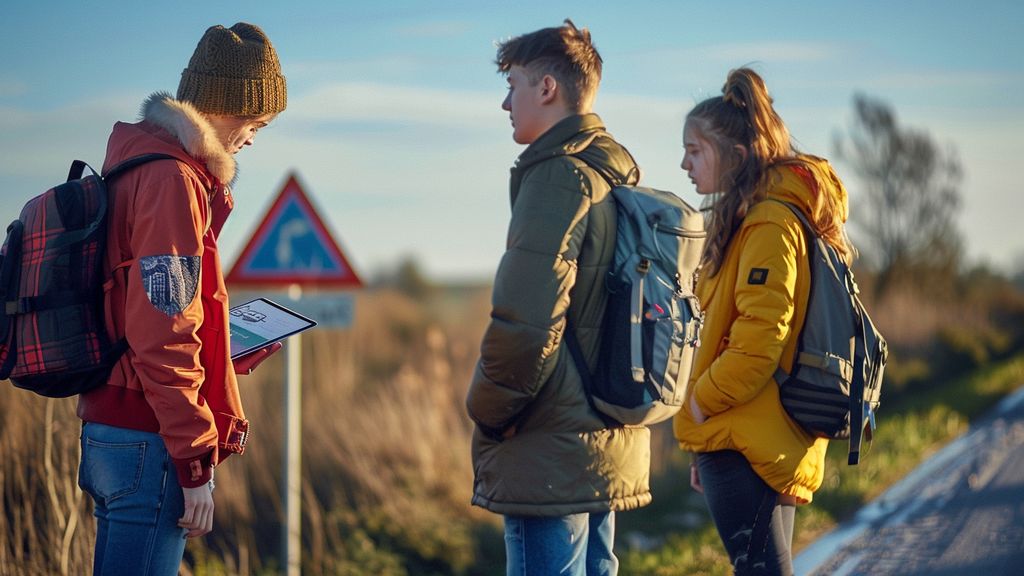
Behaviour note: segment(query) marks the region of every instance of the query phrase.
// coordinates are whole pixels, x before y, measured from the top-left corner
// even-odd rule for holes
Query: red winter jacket
[[[234,203],[227,185],[235,176],[235,160],[222,146],[208,121],[188,103],[175,101],[168,94],[156,93],[143,105],[143,120],[137,124],[116,123],[110,136],[103,171],[133,156],[155,152],[173,155],[178,161],[157,160],[128,171],[110,185],[111,211],[109,221],[106,269],[113,273],[105,288],[106,328],[114,339],[126,338],[130,348],[114,368],[107,384],[79,396],[78,414],[84,421],[160,433],[174,463],[181,486],[196,487],[209,481],[214,467],[232,453],[242,453],[248,430],[229,353],[228,298],[218,253],[217,236]]]

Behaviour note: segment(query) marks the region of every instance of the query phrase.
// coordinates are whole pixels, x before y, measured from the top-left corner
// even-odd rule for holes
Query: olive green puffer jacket
[[[650,431],[643,427],[608,428],[590,407],[570,352],[561,344],[568,315],[591,367],[595,365],[606,298],[604,281],[613,253],[616,215],[608,181],[636,184],[640,172],[627,150],[612,139],[596,114],[569,116],[550,129],[525,150],[512,169],[510,186],[512,211],[506,250],[498,268],[493,291],[492,319],[481,344],[481,354],[467,397],[468,414],[477,424],[472,447],[475,478],[472,504],[506,515],[549,516],[631,509],[649,504]]]

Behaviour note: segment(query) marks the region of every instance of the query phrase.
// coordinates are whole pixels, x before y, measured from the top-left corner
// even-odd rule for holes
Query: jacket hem
[[[160,428],[158,420],[142,392],[119,386],[103,385],[79,396],[77,414],[83,421],[92,422],[146,432],[158,433]]]
[[[519,516],[556,517],[582,513],[598,513],[610,511],[626,511],[636,509],[652,503],[652,496],[650,491],[642,494],[608,500],[550,504],[512,503],[491,500],[477,494],[473,495],[471,504],[497,514]]]

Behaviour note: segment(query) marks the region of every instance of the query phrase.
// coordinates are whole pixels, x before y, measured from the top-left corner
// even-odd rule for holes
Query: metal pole
[[[284,465],[285,491],[284,497],[286,522],[284,528],[284,557],[287,576],[298,576],[301,571],[301,511],[300,506],[301,470],[301,333],[290,337],[285,347],[287,368],[285,396],[286,431]]]

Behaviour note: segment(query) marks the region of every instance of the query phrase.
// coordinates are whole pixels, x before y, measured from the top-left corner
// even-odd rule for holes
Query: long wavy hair
[[[739,68],[729,72],[722,94],[702,101],[688,113],[686,126],[714,146],[718,160],[718,193],[709,196],[705,203],[708,235],[701,264],[702,272],[714,277],[719,270],[729,243],[750,209],[765,198],[770,183],[765,181],[768,170],[772,166],[786,164],[804,164],[792,143],[789,131],[773,106],[773,101],[762,78],[750,68]],[[830,193],[815,195],[811,220],[822,236],[849,262],[855,253],[842,225],[845,212],[840,200]],[[817,180],[817,170],[809,170],[810,175]],[[819,190],[822,183],[817,181],[814,190]]]

